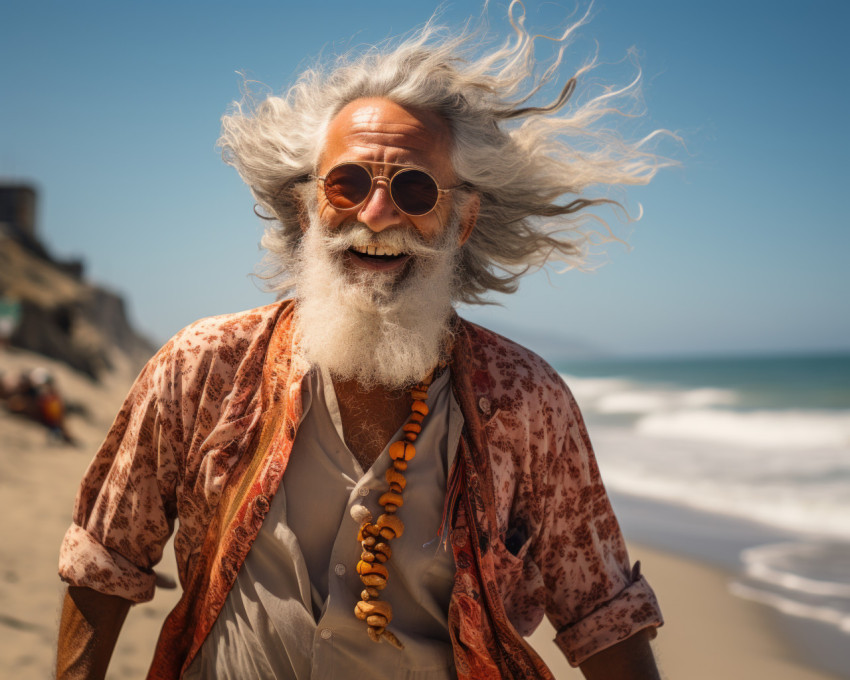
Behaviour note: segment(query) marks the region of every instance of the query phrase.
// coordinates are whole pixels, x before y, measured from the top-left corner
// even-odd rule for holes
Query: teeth
[[[353,246],[352,249],[359,253],[375,256],[398,256],[402,254],[400,251],[391,250],[384,246],[380,245],[374,246]]]

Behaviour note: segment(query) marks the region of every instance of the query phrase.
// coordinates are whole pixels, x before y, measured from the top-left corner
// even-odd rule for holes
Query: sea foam
[[[740,412],[727,410],[698,408],[660,412],[656,411],[639,420],[635,425],[637,433],[659,437],[685,439],[694,439],[753,448],[784,449],[791,447],[812,448],[844,448],[850,446],[850,415],[842,411],[813,411],[791,410]]]
[[[647,383],[622,377],[584,378],[564,376],[583,410],[606,484],[620,491],[743,518],[813,535],[850,538],[850,410],[806,409],[736,409],[742,397],[736,389]]]
[[[742,552],[741,557],[745,567],[745,576],[730,584],[730,591],[737,596],[764,604],[792,616],[811,619],[832,625],[850,635],[850,544],[844,543],[807,541],[803,542],[785,542],[754,547]]]

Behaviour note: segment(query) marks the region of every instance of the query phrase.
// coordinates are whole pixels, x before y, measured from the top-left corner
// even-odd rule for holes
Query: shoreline
[[[746,581],[741,553],[748,548],[777,543],[811,541],[813,537],[734,516],[718,514],[614,491],[608,492],[629,545],[632,560],[641,559],[643,572],[659,596],[664,614],[671,607],[678,610],[680,601],[691,601],[695,612],[702,612],[704,607],[713,603],[689,591],[679,583],[682,579],[678,570],[689,573],[695,569],[704,571],[699,578],[713,581],[714,597],[725,602],[726,607],[750,627],[761,629],[768,638],[768,642],[759,642],[769,656],[795,664],[818,677],[840,679],[850,678],[850,636],[823,622],[781,612],[775,608],[734,594],[741,591],[740,583]],[[765,675],[757,674],[742,677],[777,677],[764,670]],[[734,678],[727,669],[722,677]],[[719,649],[713,649],[715,655],[723,652]],[[657,576],[653,565],[659,565]]]
[[[838,680],[840,676],[811,668],[806,661],[784,645],[773,629],[776,622],[768,610],[733,596],[728,590],[728,582],[732,574],[706,564],[634,543],[628,543],[632,561],[640,560],[643,572],[655,590],[665,617],[665,624],[652,644],[663,679],[672,680],[742,680],[754,678],[769,678],[773,680]],[[552,640],[555,631],[546,620],[528,640],[549,666],[556,678],[582,678],[580,671],[569,667]]]

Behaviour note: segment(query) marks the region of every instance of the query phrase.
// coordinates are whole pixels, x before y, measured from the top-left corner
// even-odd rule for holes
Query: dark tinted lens
[[[423,171],[413,169],[409,170],[401,170],[393,176],[391,187],[393,200],[400,209],[410,215],[422,215],[427,213],[435,207],[439,194],[438,187],[433,178]]]
[[[332,169],[327,175],[324,181],[324,190],[329,203],[337,209],[350,209],[361,203],[368,195],[371,188],[372,180],[367,170],[361,166],[354,164],[343,164]]]

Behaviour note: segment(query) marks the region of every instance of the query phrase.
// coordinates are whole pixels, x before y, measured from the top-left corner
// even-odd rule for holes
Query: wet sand
[[[712,567],[638,545],[630,544],[631,559],[640,559],[643,573],[655,589],[666,621],[653,644],[663,678],[670,680],[747,680],[763,678],[773,680],[822,680],[835,677],[806,667],[801,660],[792,654],[772,630],[775,621],[768,611],[732,596],[726,587],[732,575]],[[554,632],[546,621],[530,639],[558,678],[582,678],[580,671],[568,668],[559,650],[550,641]]]

